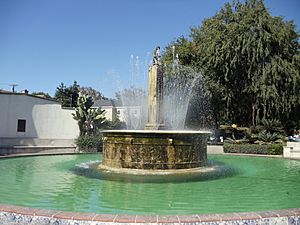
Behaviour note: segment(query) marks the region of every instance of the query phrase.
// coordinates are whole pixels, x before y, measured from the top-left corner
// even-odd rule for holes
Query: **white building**
[[[141,110],[139,106],[123,106],[121,102],[117,100],[96,100],[94,103],[93,107],[96,108],[100,108],[104,110],[105,110],[105,117],[107,120],[114,121],[117,117],[121,122],[125,122],[128,120],[128,115],[132,115],[131,117],[135,118],[139,118],[141,113]]]
[[[105,110],[105,114],[104,115],[107,120],[114,121],[116,118],[116,110],[115,105],[113,100],[106,100],[100,99],[102,100],[95,100],[93,106],[91,107],[96,108],[102,108],[100,109]]]
[[[138,106],[117,106],[116,108],[116,112],[120,121],[125,122],[126,122],[126,118],[128,118],[128,115],[132,115],[133,118],[139,118],[141,113],[140,111],[140,107]]]
[[[7,146],[58,146],[62,147],[64,146],[69,147],[74,146],[74,140],[79,136],[79,129],[76,121],[72,118],[73,109],[66,109],[62,108],[60,103],[55,101],[22,93],[13,93],[0,91],[0,147]]]
[[[77,121],[73,119],[72,113],[74,113],[74,109],[70,108],[62,108],[61,103],[38,96],[36,96],[24,93],[14,93],[0,90],[0,148],[11,146],[57,146],[62,147],[67,146],[69,147],[74,146],[74,140],[79,136],[79,130]],[[135,117],[139,117],[140,111],[140,107],[124,107],[120,102],[112,100],[95,100],[93,107],[105,110],[105,118],[108,120],[113,121],[118,117],[120,121],[125,122],[126,114],[129,113]]]

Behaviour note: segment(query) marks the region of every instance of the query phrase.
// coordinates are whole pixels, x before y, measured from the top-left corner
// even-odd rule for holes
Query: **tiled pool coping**
[[[182,215],[124,215],[102,214],[91,213],[69,212],[55,210],[41,209],[17,206],[0,204],[0,224],[26,224],[34,225],[47,224],[64,225],[71,224],[81,225],[92,224],[96,225],[113,224],[111,223],[124,225],[127,224],[190,224],[188,225],[197,224],[241,224],[283,224],[300,225],[300,208],[281,210],[238,213],[214,214],[204,214]]]

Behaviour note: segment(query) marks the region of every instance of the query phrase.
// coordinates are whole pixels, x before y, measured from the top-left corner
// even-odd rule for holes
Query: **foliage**
[[[146,97],[146,94],[144,90],[140,88],[138,88],[131,86],[130,88],[126,88],[123,90],[119,91],[115,93],[115,98],[116,96],[117,101],[123,102],[124,101],[126,102],[126,106],[136,106],[136,100],[141,99]]]
[[[116,118],[116,119],[112,121],[108,120],[105,121],[104,124],[105,129],[112,130],[119,130],[126,129],[126,123],[122,121],[121,122],[119,118]]]
[[[286,130],[294,128],[299,130],[300,122],[300,59],[299,36],[293,21],[284,21],[282,17],[275,17],[271,16],[264,4],[263,0],[248,0],[244,2],[235,1],[231,4],[227,3],[215,16],[204,21],[201,27],[192,27],[189,39],[181,37],[166,48],[166,52],[163,59],[170,61],[173,55],[171,46],[175,45],[179,53],[180,63],[191,66],[203,73],[210,93],[215,118],[218,124],[230,124],[234,122],[247,127],[259,125],[264,118],[276,118],[281,122]]]
[[[281,142],[281,138],[282,140],[285,135],[285,132],[282,126],[280,121],[276,119],[263,119],[259,125],[251,127],[248,133],[248,137],[250,137],[249,139],[253,142],[257,141],[266,142]]]
[[[42,92],[32,92],[31,95],[32,95],[45,98],[47,99],[51,99],[49,100],[53,99],[48,93]]]
[[[183,36],[181,36],[176,40],[169,44],[166,48],[166,52],[162,57],[162,61],[163,61],[167,64],[172,64],[174,59],[174,53],[178,54],[179,56],[179,64],[182,65],[193,65],[193,64],[196,60],[195,55],[196,57],[196,48],[195,43],[189,40]],[[173,50],[174,48],[175,52]]]
[[[224,130],[224,132],[226,136],[226,142],[229,143],[263,143],[282,142],[283,137],[284,139],[285,134],[284,130],[279,120],[275,119],[263,119],[259,125],[250,127],[251,128],[245,127],[240,127],[235,124],[230,125],[232,126],[226,125],[222,125],[221,124],[220,129]]]
[[[282,137],[277,133],[272,133],[265,130],[261,131],[261,132],[257,134],[257,139],[264,142],[275,142],[281,139]]]
[[[90,135],[83,135],[78,137],[75,142],[78,147],[80,151],[89,152],[101,152],[102,150],[102,145],[103,143],[102,138],[102,134],[100,133],[96,133],[98,134]]]
[[[284,132],[284,130],[282,126],[280,121],[277,119],[262,119],[261,124],[261,125],[256,126],[261,130],[265,130],[266,132],[273,133],[283,134]]]
[[[91,108],[94,103],[92,97],[84,95],[79,95],[78,99],[77,100],[77,106],[75,110],[75,113],[72,114],[74,119],[78,121],[78,124],[80,132],[80,136],[84,135],[88,135],[95,134],[97,130],[101,128],[103,125],[105,121],[104,115],[104,111],[99,108]]]
[[[108,99],[102,95],[101,92],[98,91],[91,87],[79,87],[79,90],[82,95],[87,95],[92,97],[94,101],[95,100],[97,100]]]
[[[79,95],[79,86],[75,80],[72,86],[66,87],[63,82],[56,88],[56,90],[54,98],[62,103],[62,107],[76,107],[77,105],[77,99]]]
[[[224,146],[224,152],[227,153],[234,153],[253,154],[257,154],[276,155],[282,155],[283,153],[283,148],[282,144],[247,144],[243,143],[239,144],[225,143]]]
[[[63,81],[56,89],[54,99],[61,102],[63,107],[77,107],[77,100],[79,96],[79,93],[90,96],[95,100],[107,99],[107,98],[103,96],[100,92],[96,90],[91,87],[80,87],[80,86],[75,80],[74,83],[68,87],[64,85]]]
[[[249,132],[249,128],[247,127],[240,127],[235,124],[231,124],[233,125],[220,125],[220,130],[223,130],[223,132],[225,135],[226,141],[232,143],[242,143],[247,142],[249,141],[247,133]]]

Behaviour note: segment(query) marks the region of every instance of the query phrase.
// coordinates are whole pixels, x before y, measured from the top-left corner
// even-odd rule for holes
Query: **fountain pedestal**
[[[164,121],[162,113],[163,113],[163,108],[162,110],[163,104],[163,71],[162,66],[158,64],[155,64],[150,67],[149,71],[148,80],[148,121],[146,125],[145,126],[145,130],[161,130],[165,129]]]

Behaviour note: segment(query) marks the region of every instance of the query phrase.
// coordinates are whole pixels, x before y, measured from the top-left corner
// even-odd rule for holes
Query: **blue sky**
[[[10,90],[9,83],[17,83],[16,91],[21,91],[27,88],[30,92],[41,91],[54,95],[56,87],[63,81],[68,87],[75,80],[82,86],[90,86],[98,90],[108,97],[114,97],[116,91],[130,85],[145,86],[146,80],[147,65],[151,61],[153,49],[159,44],[162,48],[181,35],[187,36],[191,26],[200,26],[203,19],[213,16],[227,1],[223,0],[0,0],[0,89]],[[281,15],[287,20],[294,20],[299,31],[300,25],[300,0],[265,0],[266,5],[273,16]]]

